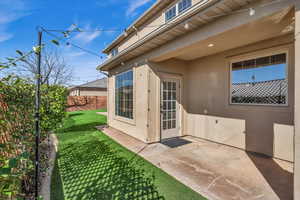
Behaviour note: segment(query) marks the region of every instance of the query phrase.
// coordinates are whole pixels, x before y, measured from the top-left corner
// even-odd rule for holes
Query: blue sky
[[[267,67],[262,67],[254,68],[246,70],[241,70],[233,71],[232,73],[232,77],[233,83],[244,83],[255,82],[268,81],[280,79],[286,79],[286,64],[278,64],[276,65],[271,65]],[[254,76],[255,80],[252,80]]]
[[[92,30],[102,28],[125,28],[129,25],[141,14],[155,2],[155,0],[0,0],[0,60],[4,61],[5,57],[16,55],[15,50],[30,51],[35,44],[37,39],[36,27],[39,25],[49,29],[68,29],[72,24],[76,24],[82,29]],[[65,58],[68,63],[74,70],[74,74],[75,78],[73,84],[81,84],[101,77],[102,75],[96,71],[96,66],[102,62],[101,59],[83,52],[74,48],[62,45],[57,49]],[[72,35],[71,41],[87,49],[100,54],[102,49],[122,32],[84,32]],[[53,39],[45,34],[44,41],[48,41]],[[58,48],[53,46],[49,48]]]

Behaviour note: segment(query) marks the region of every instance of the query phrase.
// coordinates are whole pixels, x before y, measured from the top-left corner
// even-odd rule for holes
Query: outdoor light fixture
[[[126,38],[128,35],[127,30],[125,28],[124,30],[124,34],[123,34]]]
[[[189,23],[185,23],[184,27],[187,31],[190,27]]]
[[[131,27],[137,32],[138,30],[135,26]]]
[[[214,47],[214,43],[213,45],[212,43],[207,46],[209,47]]]
[[[256,11],[252,8],[250,8],[249,13],[250,16],[256,15],[255,14]]]

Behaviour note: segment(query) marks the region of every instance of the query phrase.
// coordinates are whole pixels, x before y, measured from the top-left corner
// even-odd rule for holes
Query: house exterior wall
[[[187,100],[188,104],[187,109],[187,134],[221,143],[255,152],[261,153],[286,160],[293,161],[293,155],[294,119],[293,115],[294,97],[294,56],[293,35],[289,35],[283,37],[263,42],[228,51],[215,55],[195,60],[188,63],[187,90]],[[264,106],[230,105],[230,60],[234,57],[238,57],[252,55],[262,55],[263,53],[281,51],[288,51],[289,63],[288,69],[289,91],[289,106]]]
[[[149,142],[148,135],[148,75],[149,71],[147,65],[141,65],[137,67],[121,66],[110,72],[110,78],[109,76],[108,86],[109,90],[108,95],[109,102],[108,107],[109,112],[108,119],[108,125],[111,126],[132,136],[139,139],[144,142]],[[114,94],[115,88],[115,75],[121,72],[128,71],[126,70],[132,69],[133,71],[134,81],[133,79],[134,84],[133,91],[134,89],[133,99],[134,101],[133,120],[129,120],[115,115],[115,92]]]
[[[80,96],[107,96],[107,91],[96,91],[84,90],[80,90]]]
[[[76,90],[72,90],[69,95],[70,96],[79,96],[79,90],[78,89]]]
[[[161,78],[165,75],[182,77],[182,126],[182,135],[190,135],[247,150],[260,153],[289,161],[295,162],[294,191],[295,199],[300,199],[300,102],[300,92],[299,88],[300,82],[300,57],[294,55],[300,55],[300,44],[299,39],[300,25],[299,2],[296,8],[296,42],[292,34],[256,43],[189,61],[177,60],[172,58],[177,56],[181,47],[189,48],[199,40],[208,39],[212,32],[216,35],[229,29],[234,29],[243,24],[250,23],[254,18],[259,19],[294,3],[294,1],[285,1],[257,9],[255,15],[250,18],[248,13],[241,13],[223,18],[218,21],[168,43],[133,60],[127,61],[125,66],[120,66],[110,71],[108,105],[109,114],[108,121],[109,125],[145,142],[158,142],[160,138],[160,90]],[[282,51],[288,51],[288,73],[289,87],[288,106],[264,106],[230,105],[229,101],[230,95],[230,72],[229,63],[231,59],[263,54],[267,52]],[[134,120],[130,123],[115,116],[114,94],[115,74],[131,68],[134,68],[135,84]],[[120,47],[121,51],[146,35],[154,29],[143,30],[122,43]],[[163,14],[159,12],[147,25],[160,24],[164,18]],[[148,62],[132,67],[133,63],[137,63],[146,58],[156,62]],[[236,40],[246,40],[241,36],[237,35]],[[257,41],[254,34],[251,42]],[[162,62],[158,62],[169,58],[173,59]],[[271,38],[271,35],[266,35],[266,38]]]
[[[294,97],[294,52],[293,35],[290,34],[277,38],[249,45],[210,56],[190,61],[185,61],[173,59],[163,62],[157,63],[149,62],[137,67],[133,67],[135,76],[135,119],[133,123],[128,123],[121,120],[114,116],[114,90],[115,74],[119,73],[131,67],[128,66],[119,67],[111,71],[111,76],[109,79],[109,99],[113,99],[109,102],[110,117],[109,115],[109,125],[143,141],[148,143],[160,141],[160,84],[163,76],[171,76],[178,77],[182,79],[181,91],[182,95],[181,126],[181,135],[189,135],[210,140],[216,142],[290,161],[294,160],[293,146],[294,138],[294,119],[293,115]],[[288,68],[289,90],[289,106],[259,106],[229,105],[230,87],[230,70],[229,63],[232,58],[254,54],[258,56],[266,52],[273,52],[282,50],[288,52],[289,59]]]
[[[295,55],[297,55],[295,58],[295,111],[295,157],[294,176],[294,199],[300,199],[300,55],[300,3],[298,0],[296,4],[295,19]]]
[[[187,79],[187,69],[185,61],[175,60],[170,60],[165,62],[159,63],[148,63],[147,65],[149,69],[149,138],[150,142],[156,142],[160,141],[160,129],[161,131],[160,122],[160,92],[161,80],[164,78],[175,78],[181,80],[180,92],[181,100],[180,119],[181,117],[180,132],[182,136],[187,134],[185,130],[186,128],[186,108],[187,104],[185,96],[187,96],[187,91],[185,87]]]
[[[107,96],[107,91],[103,90],[104,91],[94,90],[96,89],[91,90],[81,89],[82,90],[77,89],[72,91],[71,91],[69,95],[70,96]]]
[[[176,0],[178,1],[175,1],[167,7],[161,11],[159,12],[146,23],[143,25],[147,27],[141,28],[140,28],[136,33],[132,34],[125,40],[120,44],[119,44],[118,48],[119,52],[120,52],[129,47],[152,32],[159,28],[162,24],[166,23],[165,20],[165,11],[167,10],[178,2],[180,0]],[[192,7],[199,3],[208,1],[206,0],[192,0]]]

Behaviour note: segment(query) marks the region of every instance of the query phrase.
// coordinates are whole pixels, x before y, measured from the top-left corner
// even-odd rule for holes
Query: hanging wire
[[[56,29],[43,29],[44,31],[55,32],[60,32],[60,33],[68,31],[71,32],[127,32],[128,30],[128,28],[117,27],[115,28],[97,28],[93,30],[85,30],[80,28],[72,30]],[[204,18],[207,20],[208,19],[212,19],[224,16],[245,12],[250,12],[258,8],[261,8],[275,4],[286,1],[289,1],[287,0],[274,0],[274,1],[260,5],[255,7],[249,8],[240,9],[235,11],[231,11],[226,13],[216,15]],[[166,22],[161,24],[155,25],[143,25],[140,27],[141,29],[148,28],[159,28],[168,25],[174,25],[179,24],[176,22]],[[134,26],[132,26],[133,29],[137,31],[138,29]]]
[[[49,35],[60,41],[64,41],[66,45],[69,45],[81,50],[91,55],[97,56],[98,58],[103,59],[104,57],[93,51],[89,50],[71,42],[70,43],[70,39],[68,39],[64,36],[60,37],[52,33],[53,32],[61,32],[59,33],[67,32],[71,33],[75,32],[79,33],[80,32],[123,32],[127,33],[128,29],[124,28],[101,28],[93,30],[84,30],[77,28],[73,30],[68,30],[50,29],[46,29],[41,26],[36,27]],[[206,20],[212,19],[224,16],[232,15],[233,14],[245,12],[249,12],[251,10],[264,7],[281,2],[286,1],[288,0],[277,0],[262,5],[250,8],[242,9],[225,13],[212,16],[208,17],[206,17]],[[155,27],[159,28],[168,25],[175,25],[178,23],[172,22],[168,22],[158,25],[145,25],[140,27],[141,29],[146,28],[155,28]],[[7,66],[10,66],[21,60],[34,53],[36,53],[34,51],[30,51],[24,55],[12,61],[7,63]],[[300,32],[299,31],[296,35],[295,33],[295,38],[299,37]],[[133,27],[137,32],[137,28],[133,26]],[[185,21],[188,22],[188,20]]]
[[[65,37],[60,37],[43,28],[43,27],[40,28],[47,34],[51,36],[60,41],[66,42],[64,43],[67,45],[69,45],[74,47],[80,49],[80,50],[90,54],[101,58],[102,60],[103,58],[103,56],[102,56],[97,53],[90,50],[88,50],[78,45],[71,42],[70,43],[70,39],[66,39]]]

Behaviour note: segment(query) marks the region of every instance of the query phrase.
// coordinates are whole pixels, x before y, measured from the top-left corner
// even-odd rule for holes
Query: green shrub
[[[34,124],[35,120],[34,116],[35,112],[35,86],[25,80],[12,76],[0,80],[0,164],[0,199],[9,197],[13,198],[29,196],[33,193],[34,156],[35,139],[34,128]],[[41,141],[45,140],[49,132],[54,130],[59,127],[65,115],[67,92],[66,88],[58,85],[50,86],[42,85],[41,90],[41,107],[40,111],[41,121]],[[40,161],[45,163],[45,160]]]

